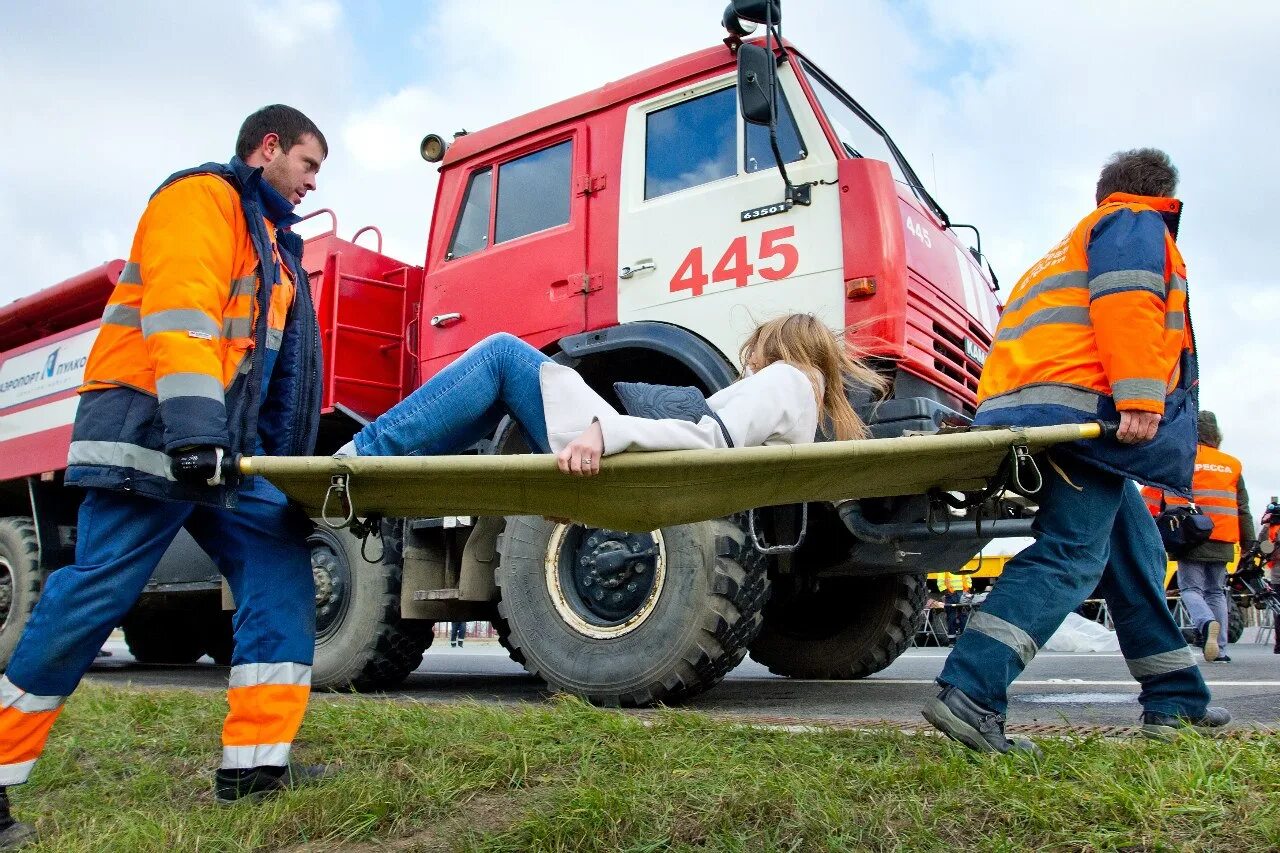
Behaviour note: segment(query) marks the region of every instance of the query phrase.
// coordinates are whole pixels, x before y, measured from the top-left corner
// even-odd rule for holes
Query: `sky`
[[[722,0],[559,0],[555,3],[458,0],[383,3],[328,0],[49,2],[0,4],[0,228],[0,305],[127,252],[133,228],[150,192],[168,173],[199,162],[228,159],[240,120],[262,104],[285,101],[306,111],[327,134],[332,153],[301,213],[321,206],[336,209],[342,237],[369,223],[381,227],[387,253],[421,264],[437,175],[416,153],[423,134],[484,127],[719,41]],[[1242,458],[1256,516],[1280,484],[1277,420],[1280,383],[1280,285],[1274,272],[1271,201],[1280,197],[1280,172],[1269,161],[1280,133],[1280,88],[1272,82],[1280,3],[1207,4],[1182,0],[1049,4],[984,0],[927,3],[860,0],[784,0],[784,33],[877,117],[954,220],[980,224],[984,248],[1006,288],[1092,207],[1097,171],[1111,152],[1144,145],[1164,148],[1180,168],[1184,212],[1179,243],[1187,260],[1202,373],[1202,407],[1217,411],[1226,437],[1223,448]]]

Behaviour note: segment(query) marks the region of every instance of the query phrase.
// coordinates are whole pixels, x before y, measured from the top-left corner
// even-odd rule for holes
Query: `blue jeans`
[[[937,680],[942,684],[955,686],[981,705],[1002,713],[1007,710],[1007,689],[1063,621],[1097,587],[1108,604],[1127,665],[1142,687],[1139,700],[1146,710],[1197,717],[1206,710],[1210,695],[1184,639],[1166,603],[1163,585],[1166,558],[1159,534],[1135,484],[1063,454],[1053,456],[1065,477],[1047,465],[1034,526],[1037,541],[1009,561],[983,606],[971,616]]]
[[[1228,642],[1228,610],[1225,590],[1226,580],[1226,566],[1224,562],[1213,562],[1182,560],[1178,562],[1177,575],[1181,598],[1192,622],[1201,635],[1200,640],[1204,640],[1204,630],[1209,620],[1219,621],[1219,644],[1221,652],[1225,652]]]
[[[529,446],[541,453],[550,453],[539,376],[541,365],[551,359],[515,336],[501,332],[479,342],[402,401],[362,429],[353,439],[358,453],[363,456],[406,456],[454,454],[470,447],[478,441],[492,435],[505,415],[511,415],[520,427]]]

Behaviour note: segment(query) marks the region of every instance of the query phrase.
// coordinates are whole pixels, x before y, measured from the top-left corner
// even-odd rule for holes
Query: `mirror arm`
[[[775,25],[772,15],[773,3],[766,3],[766,48],[775,64],[770,79],[769,99],[771,106],[769,127],[770,145],[781,175],[784,181],[785,193],[785,201],[790,205],[796,204],[807,206],[811,204],[811,190],[808,183],[797,187],[790,181],[777,139],[777,123],[779,111],[777,61],[774,55],[774,37],[776,33],[779,48],[783,50],[780,21]]]

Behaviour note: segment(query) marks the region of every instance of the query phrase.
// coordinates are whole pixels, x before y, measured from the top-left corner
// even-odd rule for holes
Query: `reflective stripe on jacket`
[[[319,419],[320,377],[318,327],[308,287],[293,286],[308,279],[301,265],[302,240],[266,221],[257,199],[261,172],[233,159],[232,165],[209,164],[172,175],[154,194],[139,223],[128,262],[103,314],[103,325],[89,357],[68,460],[68,484],[134,491],[152,497],[234,505],[234,489],[180,486],[169,475],[167,452],[190,445],[217,445],[239,453],[254,453],[259,438],[267,454],[300,455],[312,453]],[[262,398],[264,356],[268,349],[276,353],[272,380]]]
[[[1113,439],[1074,443],[1069,451],[1103,468],[1180,494],[1189,492],[1195,441],[1197,367],[1187,305],[1186,268],[1165,218],[1175,222],[1181,208],[1178,200],[1113,194],[1080,222],[1071,233],[1021,278],[1004,308],[980,382],[975,424],[1024,426],[1095,421],[1117,422],[1121,411],[1150,411],[1165,416],[1155,440],[1142,445],[1123,445]]]

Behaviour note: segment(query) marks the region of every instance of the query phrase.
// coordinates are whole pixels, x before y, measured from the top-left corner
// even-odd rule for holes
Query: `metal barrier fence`
[[[960,604],[948,605],[937,599],[930,598],[921,613],[921,619],[911,645],[916,646],[949,645],[954,636],[947,629],[946,609],[954,607],[959,610],[962,623],[966,623],[970,614],[981,607],[981,601],[963,600]],[[1243,627],[1258,627],[1253,643],[1258,644],[1270,643],[1273,639],[1274,623],[1267,612],[1256,609],[1246,596],[1230,595],[1243,619]],[[1088,599],[1080,605],[1084,616],[1112,631],[1115,627],[1105,599]],[[1167,601],[1179,628],[1190,629],[1194,627],[1184,604],[1179,596],[1168,596]]]

